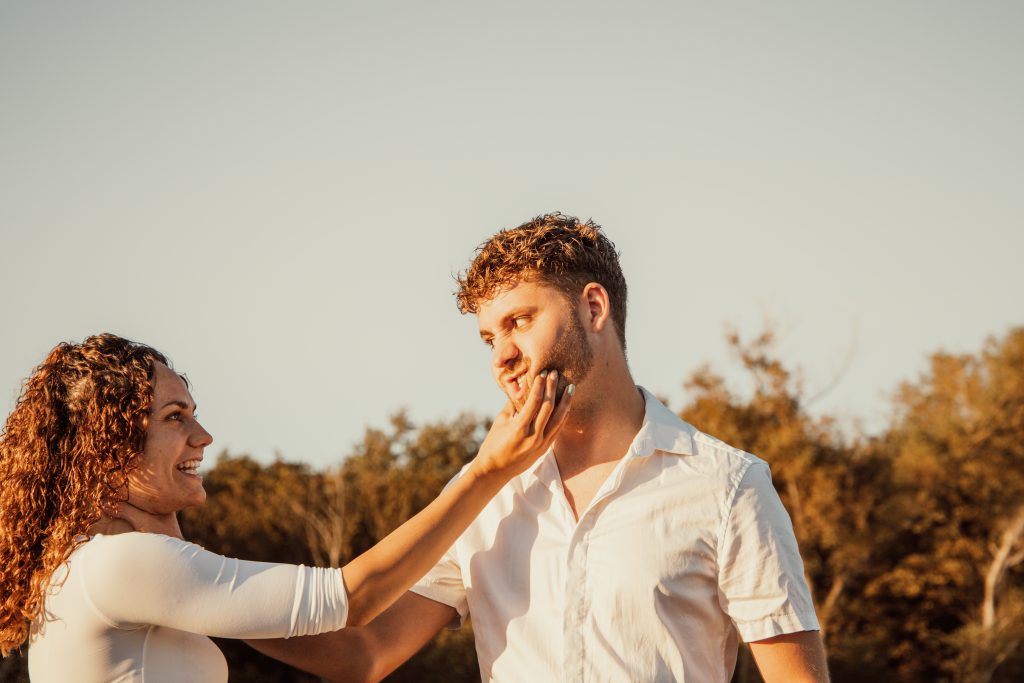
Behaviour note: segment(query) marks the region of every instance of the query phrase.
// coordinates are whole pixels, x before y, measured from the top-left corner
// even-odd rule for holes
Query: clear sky
[[[1,2],[0,12],[0,407],[12,408],[22,380],[56,342],[107,330],[157,346],[191,377],[201,416],[220,448],[328,465],[349,451],[367,425],[384,426],[390,413],[404,405],[417,423],[501,408],[474,320],[456,312],[452,278],[489,234],[553,209],[596,219],[620,249],[630,288],[629,359],[637,381],[681,407],[684,378],[706,361],[736,379],[723,342],[727,324],[753,335],[767,318],[778,323],[783,359],[802,368],[809,394],[825,387],[850,360],[841,382],[812,407],[873,428],[886,423],[892,389],[921,372],[931,351],[971,352],[1024,319],[1024,5],[1017,2],[519,3],[245,2]]]

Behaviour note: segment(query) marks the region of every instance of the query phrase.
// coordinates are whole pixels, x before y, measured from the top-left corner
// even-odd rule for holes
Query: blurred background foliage
[[[774,483],[793,519],[824,634],[835,683],[871,680],[981,683],[1024,680],[1024,328],[1016,327],[971,355],[933,354],[923,375],[901,385],[894,396],[890,424],[879,435],[850,434],[828,416],[811,417],[798,375],[778,361],[771,331],[749,340],[730,334],[728,342],[751,381],[745,389],[731,387],[709,367],[701,368],[685,382],[691,399],[678,413],[697,427],[770,462]],[[264,465],[246,456],[223,453],[206,474],[207,504],[182,515],[186,537],[216,552],[251,559],[339,566],[368,548],[426,504],[473,455],[489,423],[469,414],[448,422],[415,426],[399,411],[386,429],[367,429],[361,443],[336,468],[323,471],[283,459]],[[479,680],[470,626],[443,633],[387,680],[423,683]],[[317,680],[266,658],[238,642],[218,640],[228,659],[232,681],[307,682]],[[14,656],[0,662],[1,681],[26,681],[23,658]],[[743,648],[733,681],[753,683],[761,680],[747,650]]]

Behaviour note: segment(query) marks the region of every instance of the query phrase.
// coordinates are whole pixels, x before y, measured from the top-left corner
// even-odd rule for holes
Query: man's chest
[[[599,601],[603,612],[605,607],[632,612],[652,612],[659,602],[709,601],[717,587],[717,535],[721,525],[721,508],[701,478],[663,480],[656,472],[645,477],[642,470],[624,477],[608,494],[599,494],[577,520],[560,486],[537,484],[511,495],[498,498],[457,544],[464,580],[471,601],[483,601],[509,618],[524,614],[525,609],[545,611],[552,617]]]
[[[564,495],[576,518],[587,511],[594,499],[607,484],[609,477],[615,470],[618,463],[613,461],[589,468],[580,472],[562,478],[562,487]]]

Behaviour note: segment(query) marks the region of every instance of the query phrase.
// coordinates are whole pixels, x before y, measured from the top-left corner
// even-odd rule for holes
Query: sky
[[[628,358],[636,381],[680,408],[688,397],[682,383],[707,363],[742,391],[743,378],[724,341],[730,327],[750,336],[773,323],[782,359],[800,371],[814,413],[835,415],[849,430],[884,428],[897,384],[919,376],[932,352],[972,353],[1024,320],[1024,5],[1015,2],[455,3],[246,2],[0,2],[0,408],[13,409],[22,381],[56,343],[107,330],[156,346],[190,377],[202,420],[220,450],[332,466],[353,449],[367,427],[386,428],[390,414],[404,407],[415,424],[497,412],[503,404],[473,319],[455,308],[453,277],[492,233],[554,210],[596,220],[616,245],[629,283]]]

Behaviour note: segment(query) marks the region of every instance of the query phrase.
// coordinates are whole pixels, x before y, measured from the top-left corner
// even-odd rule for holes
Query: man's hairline
[[[554,277],[536,269],[532,269],[523,271],[512,279],[495,284],[490,290],[488,295],[475,299],[469,309],[460,312],[464,314],[470,313],[478,315],[480,307],[523,284],[537,284],[557,291],[565,300],[570,307],[574,304],[572,300],[573,294],[557,284]],[[607,287],[593,279],[588,279],[577,294],[578,296],[590,284],[597,284],[607,291]]]

